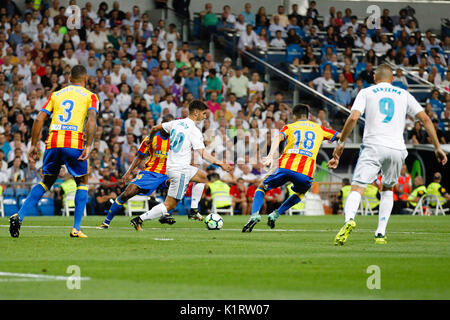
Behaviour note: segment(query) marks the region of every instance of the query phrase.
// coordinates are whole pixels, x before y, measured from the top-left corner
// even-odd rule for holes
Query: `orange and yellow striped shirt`
[[[148,136],[143,140],[139,148],[138,152],[142,155],[149,155],[149,157],[146,161],[144,171],[150,171],[155,173],[166,174],[166,162],[169,149],[170,140],[169,137],[165,138],[162,137],[159,132],[154,135],[151,145],[150,142],[150,137]]]
[[[95,94],[80,86],[74,85],[70,85],[60,90],[52,93],[50,97],[41,110],[52,117],[49,131],[49,135],[46,144],[46,149],[59,148],[63,148],[84,149],[84,127],[87,116],[88,110],[92,109],[98,112],[99,108],[99,99]]]
[[[289,169],[311,177],[313,177],[315,167],[315,163],[318,151],[323,140],[327,140],[334,141],[338,132],[324,127],[318,124],[308,120],[301,120],[294,123],[284,126],[280,133],[284,135],[286,141],[286,145],[282,155],[279,160],[279,168]]]

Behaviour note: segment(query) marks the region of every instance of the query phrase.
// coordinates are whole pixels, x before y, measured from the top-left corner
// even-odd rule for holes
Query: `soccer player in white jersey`
[[[194,180],[198,182],[194,187],[192,191],[192,201],[199,201],[203,192],[204,186],[207,181],[206,172],[191,165],[192,150],[198,152],[202,158],[214,164],[219,166],[226,171],[232,171],[231,166],[215,158],[205,150],[202,133],[196,126],[196,122],[199,122],[206,118],[207,105],[200,101],[195,100],[189,104],[189,115],[187,118],[163,123],[152,128],[150,134],[150,141],[153,141],[153,135],[160,130],[164,131],[170,135],[170,143],[167,161],[166,165],[167,167],[166,173],[169,178],[170,184],[167,197],[164,202],[154,207],[147,212],[129,221],[137,231],[141,230],[143,221],[156,219],[162,216],[166,216],[170,210],[174,209],[179,201],[183,198],[190,180]]]
[[[434,145],[437,160],[444,166],[447,161],[447,156],[442,150],[432,123],[422,107],[408,91],[392,86],[393,76],[392,69],[387,65],[383,64],[378,67],[374,76],[376,85],[363,89],[359,92],[351,109],[351,113],[346,122],[337,145],[333,153],[333,157],[328,164],[329,168],[334,169],[338,166],[339,160],[345,146],[345,142],[361,115],[365,113],[365,126],[360,155],[353,176],[351,190],[344,207],[345,223],[336,236],[334,240],[335,245],[344,245],[350,233],[356,226],[354,219],[366,187],[376,179],[379,172],[382,172],[382,189],[379,210],[378,228],[375,232],[375,241],[378,245],[387,243],[386,229],[393,205],[393,187],[397,183],[403,162],[407,156],[407,152],[403,137],[406,115],[418,118],[423,124]]]

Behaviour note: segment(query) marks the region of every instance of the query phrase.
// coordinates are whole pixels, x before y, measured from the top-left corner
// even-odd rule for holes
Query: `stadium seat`
[[[33,206],[27,206],[26,211],[26,216],[39,216],[39,213],[37,205]],[[18,197],[18,202],[20,207],[19,209],[23,206],[26,200],[26,196],[22,196]]]
[[[335,46],[333,45],[326,44],[321,47],[321,53],[323,57],[326,53],[327,48],[330,47],[331,47],[334,54],[337,54],[337,51]]]
[[[216,201],[227,201],[231,203],[232,201],[232,197],[230,196],[215,196],[212,202],[212,208],[211,212],[214,213],[220,214],[221,213],[229,213],[232,217],[234,214],[234,213],[231,205],[229,206],[226,208],[217,208],[216,205]]]
[[[75,207],[70,205],[69,207],[69,202],[75,201],[75,192],[72,192],[67,194],[64,203],[64,215],[66,216],[70,216],[70,213],[75,211]],[[87,215],[86,208],[85,206],[84,211],[84,216],[86,216]]]
[[[288,63],[292,63],[292,61],[296,58],[302,59],[304,54],[304,49],[299,46],[300,45],[294,44],[290,44],[286,49],[286,62]]]
[[[16,196],[15,191],[15,189],[13,188],[6,188],[3,193],[3,196],[14,197]]]
[[[143,213],[149,211],[148,198],[147,196],[137,195],[127,201],[127,207],[125,211],[128,216],[132,216],[133,212],[138,212]]]
[[[21,189],[16,189],[16,197],[23,197],[28,195],[29,191],[28,189],[24,188],[19,188]]]
[[[426,194],[421,197],[417,203],[412,215],[426,215],[428,211],[430,215],[434,213],[434,215],[440,215],[438,214],[446,215],[446,212],[450,210],[449,208],[443,209],[442,204],[437,195],[430,194]],[[432,202],[435,205],[431,206]],[[425,209],[425,214],[424,211],[424,207]]]
[[[19,210],[19,206],[18,206],[16,197],[6,196],[4,196],[3,199],[3,207],[4,215],[6,216],[10,216],[13,214],[17,213]]]
[[[0,217],[2,217],[2,219],[5,215],[3,204],[3,196],[0,196]]]
[[[407,87],[403,82],[399,81],[393,81],[392,84],[394,86],[401,88],[405,90],[407,90]]]
[[[54,201],[52,198],[48,198],[44,197],[43,199],[42,197],[38,203],[38,208],[40,215],[45,216],[53,216],[54,214]]]
[[[375,197],[363,196],[361,200],[359,209],[357,213],[361,213],[360,214],[365,216],[369,215],[369,214],[373,216],[374,214],[378,212],[377,210],[373,210],[370,205],[376,202],[377,203],[380,201]]]
[[[359,75],[362,71],[366,69],[366,64],[364,62],[360,62],[356,65],[355,70],[355,74],[354,78],[357,79]]]

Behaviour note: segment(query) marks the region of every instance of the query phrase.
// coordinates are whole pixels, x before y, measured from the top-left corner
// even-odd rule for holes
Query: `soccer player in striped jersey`
[[[282,141],[286,140],[286,145],[282,155],[278,161],[278,167],[270,172],[264,179],[256,190],[252,207],[252,215],[247,223],[241,232],[251,232],[253,228],[261,219],[259,212],[263,204],[265,193],[270,190],[278,187],[290,181],[294,184],[292,189],[295,193],[288,198],[279,208],[272,213],[268,215],[268,223],[269,227],[274,228],[276,219],[287,210],[301,201],[305,193],[310,189],[315,168],[315,161],[321,144],[323,140],[333,141],[341,135],[338,132],[324,127],[308,120],[309,112],[309,107],[303,104],[299,104],[294,107],[293,111],[295,122],[291,124],[284,126],[274,143],[272,143],[270,151],[267,157],[263,159],[264,166],[272,166],[275,156]]]
[[[68,171],[74,177],[77,187],[75,198],[74,224],[70,235],[71,237],[86,238],[87,236],[80,230],[81,222],[88,198],[88,160],[97,126],[96,121],[99,108],[98,96],[85,88],[88,78],[87,72],[84,66],[76,65],[71,70],[70,85],[58,91],[53,92],[33,123],[31,145],[28,156],[37,161],[40,156],[37,144],[46,118],[52,116],[43,162],[43,181],[32,188],[19,212],[10,217],[10,233],[12,237],[19,237],[21,224],[29,208],[35,206],[41,198],[51,187],[57,179],[61,167],[64,163]]]
[[[131,198],[138,194],[150,195],[159,187],[165,185],[168,178],[166,174],[166,160],[170,142],[168,135],[159,130],[154,136],[151,142],[149,136],[145,137],[140,146],[136,157],[127,171],[121,179],[125,182],[130,180],[136,168],[138,168],[142,161],[147,158],[144,169],[140,171],[136,177],[130,182],[124,192],[117,197],[111,206],[103,223],[96,229],[108,229],[111,222],[115,215],[123,209],[123,205]],[[162,123],[175,119],[169,114],[163,117]],[[176,223],[172,216],[166,218],[166,222],[170,224]]]

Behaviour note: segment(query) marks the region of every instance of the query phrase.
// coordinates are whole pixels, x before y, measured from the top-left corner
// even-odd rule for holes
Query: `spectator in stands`
[[[412,144],[423,144],[427,143],[426,138],[426,134],[422,127],[422,124],[418,121],[416,121],[414,125],[414,128],[409,133],[408,139],[410,140]]]
[[[281,38],[282,32],[279,30],[277,30],[275,36],[276,37],[272,39],[270,43],[270,46],[274,48],[281,49],[285,49],[286,47],[286,43],[282,37]]]
[[[341,83],[341,87],[335,91],[335,101],[340,104],[346,107],[351,108],[352,94],[351,90],[352,91],[349,87],[348,89],[348,84],[347,80],[346,80]]]
[[[447,143],[445,135],[438,125],[439,125],[439,120],[437,119],[432,119],[433,124],[435,128],[438,139],[441,144],[445,144]],[[430,137],[426,134],[427,137],[426,138],[428,144],[432,144],[432,141]]]
[[[218,19],[216,15],[212,10],[212,4],[210,3],[206,3],[205,6],[205,10],[200,12],[200,14],[202,22],[202,34],[204,39],[209,39],[210,35],[215,33],[216,31],[216,26],[218,22]]]
[[[230,92],[235,94],[238,102],[242,105],[246,105],[247,100],[249,93],[249,81],[247,77],[242,74],[242,68],[240,67],[236,67],[235,74],[234,76],[229,79],[228,86]]]
[[[286,28],[289,24],[289,20],[286,14],[285,13],[284,6],[279,4],[277,12],[275,15],[274,14],[271,20],[271,23],[279,24],[284,28]],[[276,17],[278,17],[279,23],[277,22],[276,21]]]
[[[289,29],[287,34],[286,45],[288,46],[292,44],[303,45],[303,43],[302,39],[296,32],[294,28],[290,28],[292,29]]]
[[[266,28],[262,28],[259,35],[258,36],[256,46],[256,48],[261,50],[266,51],[268,47],[269,44],[268,37],[267,29]]]
[[[283,37],[287,36],[286,35],[286,32],[284,24],[283,26],[280,20],[280,16],[276,15],[273,17],[273,21],[270,25],[269,30],[271,37],[275,37],[276,35],[276,31],[281,31]]]
[[[239,36],[245,32],[246,30],[247,23],[245,22],[245,18],[241,13],[238,17],[236,22],[234,26],[235,26],[235,28],[237,36]]]
[[[238,45],[239,50],[245,50],[249,51],[255,49],[258,43],[258,37],[254,31],[253,30],[253,26],[247,23],[245,32],[241,33]]]
[[[362,27],[360,36],[356,39],[354,45],[358,48],[362,48],[365,50],[369,50],[372,48],[373,44],[371,38],[367,36],[367,29],[366,27]]]
[[[315,88],[319,93],[324,94],[330,95],[333,93],[335,86],[335,82],[331,77],[331,73],[329,70],[325,70],[322,77],[319,77],[313,80],[309,83],[309,86],[314,89]]]
[[[230,194],[232,197],[232,207],[234,211],[234,212],[239,211],[240,211],[242,215],[246,215],[249,214],[249,207],[247,201],[246,193],[246,189],[243,178],[238,178],[235,185],[231,186],[230,190]]]
[[[373,84],[374,82],[374,74],[373,67],[372,63],[368,62],[366,65],[366,69],[361,72],[359,76],[359,78],[369,84]]]
[[[393,83],[394,85],[399,85],[400,83],[400,87],[404,88],[402,89],[407,89],[408,87],[408,83],[406,78],[403,74],[403,70],[400,68],[399,67],[396,71],[396,74],[394,78]],[[395,82],[396,84],[394,84]]]
[[[245,6],[245,10],[242,12],[241,13],[244,17],[245,23],[254,26],[256,25],[256,18],[255,14],[251,12],[251,5],[250,3],[246,3]]]

